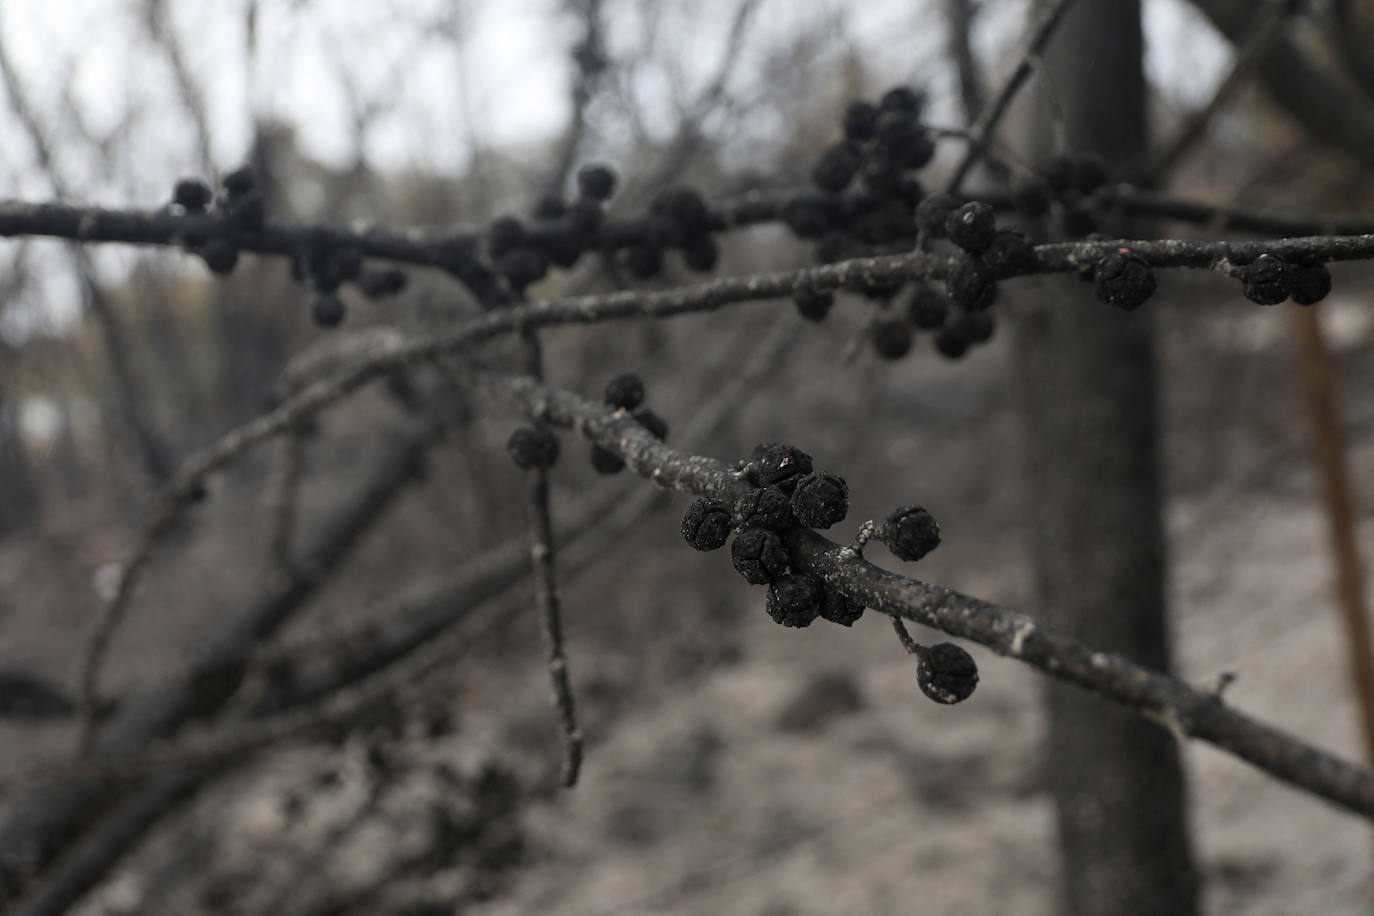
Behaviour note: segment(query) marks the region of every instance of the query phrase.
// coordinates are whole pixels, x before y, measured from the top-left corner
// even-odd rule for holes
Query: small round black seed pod
[[[788,557],[785,544],[775,532],[762,528],[751,528],[737,534],[732,544],[732,562],[737,571],[751,584],[768,584],[786,575],[788,567]]]
[[[735,504],[734,516],[735,528],[744,529],[759,527],[780,531],[790,527],[794,523],[789,495],[776,485],[753,490],[740,497]]]
[[[936,330],[944,325],[949,309],[948,299],[933,286],[923,281],[918,281],[912,285],[908,305],[908,317],[915,327],[924,330]]]
[[[502,216],[493,221],[487,232],[488,252],[493,259],[498,259],[506,253],[522,245],[526,238],[526,233],[523,223],[514,216]]]
[[[1129,311],[1141,306],[1156,291],[1156,282],[1153,270],[1145,259],[1136,253],[1128,251],[1118,251],[1109,253],[1097,261],[1093,269],[1094,294],[1102,301]]]
[[[903,110],[891,109],[880,112],[877,123],[877,136],[878,144],[899,158],[904,158],[908,149],[920,143],[926,133],[913,112]]]
[[[866,157],[862,169],[862,176],[865,187],[878,194],[886,195],[894,191],[902,175],[903,165],[898,156],[882,146],[870,151]]]
[[[173,202],[183,208],[188,212],[203,212],[213,197],[213,192],[206,182],[198,178],[186,178],[176,182],[174,189]]]
[[[702,234],[710,229],[711,213],[700,192],[691,188],[674,188],[666,192],[656,204],[662,207],[663,212],[679,225],[688,236]]]
[[[548,258],[541,249],[528,246],[521,246],[505,252],[497,261],[496,268],[515,289],[522,289],[542,279],[548,272]]]
[[[604,214],[600,203],[595,199],[587,197],[581,197],[571,202],[566,219],[568,227],[573,233],[583,237],[595,234],[600,227]]]
[[[987,342],[992,336],[995,330],[995,323],[992,312],[986,310],[974,312],[963,312],[956,321],[957,329],[962,336],[970,345]]]
[[[820,238],[831,228],[835,214],[835,209],[832,203],[825,198],[814,194],[804,194],[790,199],[784,204],[781,214],[783,219],[794,234],[801,238]]]
[[[584,251],[582,239],[571,232],[560,229],[552,234],[547,236],[541,240],[542,247],[552,264],[560,268],[569,269],[577,263]]]
[[[1033,248],[1027,241],[1023,233],[1016,229],[1008,228],[997,230],[991,242],[981,253],[981,259],[999,278],[1033,272],[1037,265]]]
[[[1291,297],[1295,303],[1305,306],[1314,304],[1325,298],[1331,290],[1331,277],[1328,267],[1323,263],[1291,265],[1290,278]]]
[[[849,599],[842,593],[828,586],[823,589],[822,601],[820,607],[820,615],[823,619],[841,626],[849,627],[862,617],[865,609],[862,605]]]
[[[634,373],[626,373],[612,379],[606,386],[604,394],[604,402],[611,407],[618,409],[633,410],[641,404],[645,395],[644,385],[640,377]]]
[[[335,327],[342,323],[346,313],[345,305],[339,297],[332,295],[324,295],[316,298],[312,304],[311,314],[316,325],[323,328],[330,328]]]
[[[931,238],[940,238],[944,236],[947,220],[958,205],[951,196],[942,192],[936,192],[925,197],[917,206],[914,217],[917,228]]]
[[[618,455],[599,446],[593,446],[590,453],[590,461],[595,471],[599,474],[609,476],[623,471],[626,466],[624,460]]]
[[[1061,155],[1054,158],[1045,169],[1045,179],[1051,189],[1061,195],[1076,189],[1078,178],[1078,167],[1074,157],[1067,155]]]
[[[995,214],[990,206],[980,201],[969,201],[951,212],[946,221],[946,235],[950,241],[967,251],[978,252],[988,247],[992,242],[996,233]]]
[[[790,493],[800,476],[812,471],[812,459],[810,455],[789,445],[777,444],[768,444],[760,449],[756,449],[757,471],[760,486],[778,486]]]
[[[235,228],[242,231],[257,231],[263,227],[266,217],[265,203],[262,194],[256,190],[251,190],[243,194],[231,197],[229,212],[230,221]]]
[[[555,221],[564,217],[568,209],[566,201],[561,197],[554,195],[545,195],[539,199],[534,209],[533,215],[536,219],[546,221]]]
[[[878,356],[886,360],[899,360],[910,351],[913,341],[913,330],[903,315],[885,314],[874,322],[872,332],[872,340],[874,349]]]
[[[223,176],[222,181],[222,186],[231,199],[240,197],[255,189],[256,185],[256,175],[251,165],[244,165]]]
[[[509,438],[506,445],[507,453],[518,467],[525,470],[540,468],[545,469],[553,467],[556,463],[559,455],[559,443],[557,437],[546,428],[535,426],[524,426],[516,429]]]
[[[715,240],[709,235],[702,235],[690,236],[683,247],[683,254],[684,262],[689,269],[698,272],[709,272],[714,270],[719,260],[720,250]]]
[[[996,285],[994,273],[981,262],[971,257],[965,256],[959,260],[946,278],[946,292],[951,303],[963,309],[971,311],[988,308],[994,303],[996,296]]]
[[[645,242],[630,245],[624,252],[625,263],[631,274],[640,279],[652,278],[662,271],[662,249],[655,245]]]
[[[835,301],[834,295],[829,292],[818,291],[807,287],[795,289],[792,296],[796,309],[802,317],[814,322],[820,322],[824,320]]]
[[[843,127],[846,137],[851,140],[862,141],[871,139],[875,136],[878,108],[868,101],[862,100],[856,100],[849,103],[845,110],[843,117]]]
[[[237,263],[239,255],[238,248],[229,240],[221,236],[216,236],[207,240],[198,252],[210,271],[218,275],[226,275],[232,272]]]
[[[593,200],[602,201],[608,200],[615,192],[617,181],[617,175],[608,165],[597,163],[583,165],[578,171],[576,177],[579,191],[582,196]]]
[[[792,513],[798,523],[811,528],[826,529],[843,520],[848,512],[848,490],[846,482],[840,477],[820,472],[803,475],[798,481],[791,497]]]
[[[928,131],[922,129],[909,140],[902,150],[902,161],[905,168],[910,169],[920,169],[929,164],[936,154],[936,143]]]
[[[824,595],[823,583],[817,578],[807,574],[784,575],[770,585],[766,601],[767,613],[773,621],[784,626],[801,628],[809,625],[819,616]]]
[[[851,182],[862,165],[863,155],[859,147],[850,141],[841,141],[829,147],[823,152],[812,173],[812,179],[815,185],[825,191],[832,193],[842,192]]]
[[[669,427],[666,420],[648,408],[640,408],[632,412],[632,417],[653,436],[661,441],[665,441],[669,431]]]
[[[920,688],[928,697],[938,703],[952,705],[967,699],[974,691],[978,682],[978,672],[976,664],[967,651],[952,643],[941,643],[930,647],[920,654],[917,667],[917,677]]]
[[[722,501],[705,498],[699,498],[689,505],[684,515],[681,526],[681,532],[684,539],[690,546],[699,551],[710,551],[722,547],[726,542],[732,529],[732,521],[730,509]]]
[[[891,88],[880,97],[879,109],[885,111],[896,110],[907,111],[918,115],[924,105],[924,95],[904,85]]]
[[[936,336],[935,343],[937,351],[946,359],[955,360],[962,358],[967,352],[970,346],[965,330],[956,322],[952,322],[939,330]]]
[[[1240,269],[1240,278],[1243,284],[1244,295],[1252,301],[1262,305],[1278,304],[1289,297],[1291,286],[1291,269],[1289,263],[1282,257],[1266,254]]]
[[[900,559],[913,562],[917,561],[935,549],[940,544],[940,532],[938,524],[924,507],[914,506],[905,506],[897,509],[888,516],[881,530],[881,536],[892,553]]]

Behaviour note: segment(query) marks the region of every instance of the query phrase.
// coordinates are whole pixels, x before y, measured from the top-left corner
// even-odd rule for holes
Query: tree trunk
[[[1049,624],[1084,641],[1163,671],[1170,667],[1165,595],[1165,557],[1157,447],[1155,376],[1149,306],[1130,315],[1098,302],[1085,290],[1032,308],[1017,329],[1015,351],[1026,426],[1025,455],[1038,605]],[[1173,737],[1163,728],[1074,687],[1047,683],[1048,725],[1047,774],[1056,805],[1063,912],[1077,916],[1131,916],[1197,913],[1197,882],[1188,827],[1185,780]],[[1049,92],[1062,114],[1071,151],[1099,153],[1117,178],[1140,174],[1147,135],[1139,0],[1104,0],[1073,5],[1049,48],[1028,133],[1029,145],[1042,166],[1052,155],[1055,129]]]

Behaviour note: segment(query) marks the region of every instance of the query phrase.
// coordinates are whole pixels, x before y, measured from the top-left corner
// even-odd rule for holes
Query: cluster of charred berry
[[[183,235],[182,244],[188,251],[201,257],[209,270],[220,275],[230,274],[237,264],[240,253],[235,234],[261,231],[265,221],[264,200],[252,167],[245,165],[223,176],[219,196],[200,178],[180,179],[174,187],[172,205],[183,213],[212,215],[219,218],[212,231],[190,230]],[[345,318],[346,306],[337,293],[344,282],[352,283],[365,295],[372,298],[394,295],[404,290],[407,284],[406,274],[400,270],[367,268],[361,250],[349,245],[339,246],[319,240],[302,248],[291,260],[292,279],[310,287],[314,294],[311,310],[314,321],[321,327],[335,327]]]
[[[767,586],[766,610],[772,621],[787,627],[806,627],[819,618],[848,628],[862,616],[865,607],[823,579],[801,569],[788,550],[788,533],[799,528],[826,529],[844,520],[848,511],[848,486],[841,477],[814,469],[811,456],[792,446],[767,442],[756,447],[752,457],[739,466],[751,488],[731,505],[715,498],[698,498],[688,506],[681,524],[682,537],[697,551],[721,549],[734,533],[731,555],[734,567],[749,584]],[[914,646],[918,659],[918,680],[924,692],[939,703],[957,703],[971,694],[977,682],[977,667],[964,650],[948,642],[932,647]],[[875,534],[900,560],[920,560],[940,544],[939,526],[927,510],[916,505],[894,510]]]
[[[643,405],[645,390],[642,380],[636,373],[626,373],[612,379],[605,388],[603,402],[614,409],[628,411],[633,419],[660,441],[666,441],[669,429],[667,421],[654,411]],[[507,451],[513,462],[522,469],[550,469],[557,463],[560,451],[559,439],[548,427],[541,425],[529,425],[517,428],[507,441]],[[626,467],[620,455],[593,444],[590,455],[590,462],[598,474],[608,475],[618,473]]]

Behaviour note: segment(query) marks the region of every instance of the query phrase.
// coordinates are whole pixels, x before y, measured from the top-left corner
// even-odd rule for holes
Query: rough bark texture
[[[1146,314],[1125,314],[1082,294],[1036,307],[1020,327],[1016,347],[1027,434],[1025,440],[1037,598],[1048,624],[1079,639],[1162,671],[1169,668],[1153,348]],[[1055,798],[1062,865],[1063,912],[1080,916],[1196,913],[1197,887],[1188,828],[1185,782],[1173,737],[1164,729],[1066,684],[1048,683],[1047,776]],[[1048,86],[1064,113],[1071,149],[1101,154],[1116,169],[1139,170],[1146,145],[1145,102],[1139,4],[1134,0],[1075,4],[1045,55]],[[1052,124],[1040,108],[1033,121],[1031,141],[1041,162],[1051,156]]]

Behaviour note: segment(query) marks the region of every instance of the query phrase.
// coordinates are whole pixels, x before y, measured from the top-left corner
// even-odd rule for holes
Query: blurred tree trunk
[[[1163,671],[1170,667],[1156,415],[1155,370],[1149,306],[1129,315],[1098,302],[1087,291],[1034,306],[1017,330],[1015,348],[1025,424],[1025,451],[1038,608],[1049,624],[1086,642]],[[1161,727],[1072,686],[1047,682],[1049,728],[1046,769],[1055,800],[1061,865],[1062,912],[1078,916],[1130,916],[1197,913],[1197,887],[1188,824],[1185,781],[1174,738]],[[1050,93],[1064,120],[1070,151],[1101,154],[1118,178],[1139,176],[1147,143],[1143,47],[1138,0],[1075,3],[1050,45],[1025,139],[1042,166],[1056,151]]]
[[[0,389],[0,539],[23,530],[37,518],[39,502],[33,474],[23,442],[17,401],[12,397],[7,397],[8,392]]]

